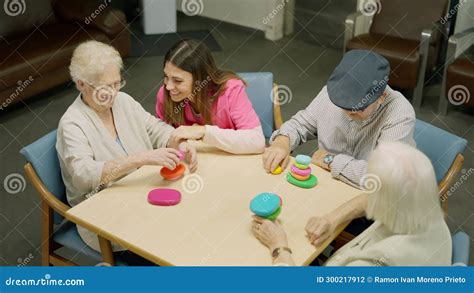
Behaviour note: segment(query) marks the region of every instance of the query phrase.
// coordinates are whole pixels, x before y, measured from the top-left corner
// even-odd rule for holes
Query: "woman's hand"
[[[187,143],[188,142],[183,142],[179,144],[178,149],[184,153],[185,155],[185,161],[189,166],[190,172],[192,173],[196,171],[197,167],[197,152],[195,148]]]
[[[263,244],[268,247],[271,254],[277,247],[288,247],[288,245],[286,233],[281,225],[275,222],[255,216],[253,216],[254,222],[253,220],[252,229],[253,233],[258,240]]]
[[[159,165],[164,166],[170,169],[174,169],[180,162],[179,157],[179,153],[176,149],[170,148],[160,148],[158,149],[150,150],[139,154],[140,160],[143,163],[140,165]]]
[[[196,125],[190,126],[180,126],[173,131],[172,135],[179,140],[201,140],[204,136],[206,131],[205,126],[194,124]]]
[[[317,246],[321,244],[329,238],[334,232],[337,226],[335,222],[330,217],[324,216],[326,217],[311,217],[308,221],[305,229],[307,233],[307,237],[312,245]]]

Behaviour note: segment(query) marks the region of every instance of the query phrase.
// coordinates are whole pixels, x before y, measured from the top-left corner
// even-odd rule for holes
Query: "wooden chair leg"
[[[53,232],[53,211],[43,199],[41,204],[41,208],[43,213],[42,220],[42,236],[41,238],[42,266],[51,266],[50,259],[52,242],[53,242],[52,238]]]
[[[355,236],[345,231],[343,231],[336,237],[334,245],[334,251],[338,250],[340,248],[355,238]]]
[[[113,254],[111,243],[110,241],[100,236],[98,236],[101,252],[103,259],[104,262],[108,263],[112,266],[115,266],[115,260]]]

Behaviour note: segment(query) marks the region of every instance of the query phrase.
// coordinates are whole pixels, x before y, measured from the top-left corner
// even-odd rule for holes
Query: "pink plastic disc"
[[[303,170],[296,167],[297,166],[292,165],[291,167],[291,171],[296,174],[302,176],[309,176],[307,175],[311,174],[311,167],[307,167],[309,168]]]
[[[185,156],[184,152],[183,152],[179,150],[178,151],[179,155],[178,156],[181,161],[184,160]]]
[[[154,205],[166,206],[170,206],[178,204],[181,200],[181,194],[178,190],[166,188],[158,188],[150,191],[148,195],[148,202]]]

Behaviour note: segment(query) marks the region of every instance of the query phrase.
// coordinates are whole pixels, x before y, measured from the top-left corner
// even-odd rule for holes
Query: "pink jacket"
[[[212,105],[212,125],[206,125],[206,133],[203,140],[204,142],[229,152],[237,154],[256,153],[261,153],[264,151],[265,141],[259,118],[255,112],[249,99],[245,91],[245,86],[241,80],[236,79],[232,79],[227,82],[225,90]],[[202,117],[195,115],[190,104],[183,102],[183,108],[178,110],[184,111],[185,125],[191,125],[195,124],[204,125]],[[164,92],[164,86],[161,86],[157,94],[156,113],[157,117],[164,121],[164,105],[165,101]],[[182,125],[173,125],[176,127]]]

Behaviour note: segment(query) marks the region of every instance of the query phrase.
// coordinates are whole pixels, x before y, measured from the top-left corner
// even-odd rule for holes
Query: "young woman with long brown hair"
[[[182,40],[175,44],[167,53],[164,59],[164,84],[160,88],[157,94],[156,111],[157,117],[177,128],[174,134],[183,139],[200,140],[228,152],[237,154],[260,153],[264,152],[265,142],[260,121],[245,91],[245,82],[233,72],[219,69],[216,65],[209,49],[203,44],[195,40]]]

